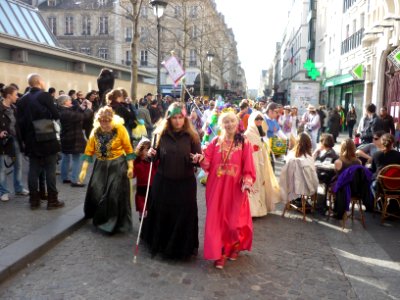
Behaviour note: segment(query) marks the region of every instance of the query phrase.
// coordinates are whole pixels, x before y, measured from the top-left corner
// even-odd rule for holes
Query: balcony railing
[[[361,45],[362,40],[364,33],[364,27],[349,37],[344,40],[341,44],[341,53],[342,55],[349,52],[354,49]]]
[[[195,61],[189,61],[189,66],[192,67],[196,67],[197,66],[197,62]]]
[[[148,66],[148,61],[146,60],[141,60],[140,63],[141,66]]]

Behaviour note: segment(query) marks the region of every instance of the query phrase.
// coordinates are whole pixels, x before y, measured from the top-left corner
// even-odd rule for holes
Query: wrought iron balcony
[[[354,49],[360,46],[364,35],[364,28],[362,28],[343,41],[342,40],[341,47],[341,53],[342,55],[349,52]]]

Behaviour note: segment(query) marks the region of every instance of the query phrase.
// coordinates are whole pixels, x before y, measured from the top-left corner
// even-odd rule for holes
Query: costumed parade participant
[[[195,157],[194,161],[200,160],[202,169],[208,172],[208,179],[206,189],[206,205],[207,209],[204,244],[204,258],[215,261],[214,266],[220,270],[224,267],[226,259],[236,260],[240,251],[251,250],[253,232],[253,228],[248,197],[248,192],[254,183],[256,175],[252,153],[252,145],[238,130],[239,121],[234,112],[226,112],[221,114],[219,122],[221,130],[221,136],[215,137],[206,149],[203,156]]]
[[[253,146],[253,158],[256,171],[256,180],[253,186],[253,192],[249,194],[250,208],[252,217],[259,217],[267,215],[267,213],[273,211],[276,203],[280,202],[280,191],[278,182],[273,171],[270,159],[269,151],[267,143],[264,142],[263,138],[266,135],[267,127],[262,113],[258,111],[254,111],[250,116],[248,120],[248,127],[244,135],[246,136]]]
[[[137,179],[137,188],[135,198],[135,205],[136,209],[139,213],[139,217],[140,219],[143,215],[146,216],[146,212],[143,213],[144,209],[146,192],[148,183],[148,179],[150,170],[150,162],[147,157],[147,153],[151,146],[151,141],[144,137],[138,144],[136,150],[136,154],[137,156],[134,161],[134,175]],[[149,195],[151,192],[151,188],[154,177],[157,170],[157,164],[153,162],[152,173],[150,182]]]
[[[147,216],[144,220],[143,237],[150,249],[151,255],[162,254],[165,258],[180,259],[186,259],[197,254],[199,245],[198,232],[197,185],[195,175],[195,167],[192,161],[192,154],[201,153],[200,141],[199,137],[187,115],[184,105],[179,103],[172,103],[168,109],[165,120],[161,123],[155,132],[157,136],[156,149],[151,148],[148,153],[158,164],[158,169],[153,181],[151,198],[149,199]]]
[[[97,156],[87,190],[84,206],[84,210],[85,218],[93,218],[93,225],[107,233],[125,232],[131,230],[131,220],[130,193],[129,178],[133,178],[133,160],[135,157],[130,141],[128,133],[123,124],[123,119],[115,115],[111,107],[103,107],[98,112],[95,118],[94,127],[87,143],[83,159],[84,160],[80,177],[80,183],[85,178],[89,162],[93,162],[93,156]]]

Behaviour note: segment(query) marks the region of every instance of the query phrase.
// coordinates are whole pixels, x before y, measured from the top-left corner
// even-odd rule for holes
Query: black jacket
[[[161,136],[159,146],[157,150],[157,156],[160,160],[157,172],[168,179],[177,180],[189,178],[194,176],[194,166],[191,161],[190,154],[201,153],[200,141],[197,143],[193,142],[191,136],[185,132],[167,132]]]
[[[48,155],[55,154],[60,151],[60,143],[56,138],[53,140],[41,142],[36,141],[34,128],[32,122],[34,120],[46,119],[55,120],[59,120],[59,114],[50,94],[46,92],[44,92],[37,88],[33,88],[17,101],[17,120],[21,133],[21,138],[24,146],[23,149],[24,153],[29,156],[39,157],[43,157]]]
[[[76,154],[83,153],[86,145],[86,141],[84,137],[83,130],[83,124],[85,120],[92,118],[93,114],[92,110],[88,109],[82,111],[79,107],[78,109],[74,108],[60,107],[59,109],[60,113],[61,133],[60,131],[61,148],[61,152],[67,154]]]
[[[15,151],[14,147],[13,142],[16,139],[20,146],[20,134],[19,130],[18,121],[15,125],[14,131],[16,132],[16,136],[11,136],[10,131],[11,120],[9,117],[6,113],[7,107],[5,106],[4,105],[2,101],[0,103],[0,132],[4,131],[8,131],[8,136],[4,138],[0,139],[0,154],[2,155],[15,156]],[[11,105],[11,109],[12,109],[15,117],[17,120],[17,109],[15,105]]]

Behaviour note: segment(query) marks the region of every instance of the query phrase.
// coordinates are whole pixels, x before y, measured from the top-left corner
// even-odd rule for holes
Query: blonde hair
[[[342,142],[340,148],[340,152],[339,156],[342,161],[346,161],[348,162],[353,161],[357,159],[356,154],[356,148],[354,143],[352,139],[348,138],[343,141]]]
[[[295,155],[296,158],[300,157],[304,155],[305,157],[308,153],[309,156],[313,155],[311,154],[312,148],[312,144],[310,136],[306,133],[305,134],[304,132],[299,134],[298,138],[294,147],[294,151]]]
[[[218,124],[222,131],[223,129],[224,131],[222,124],[223,126],[223,122],[226,118],[230,118],[235,120],[237,125],[239,124],[239,120],[236,114],[232,111],[225,111],[227,112],[222,112],[218,119]]]

